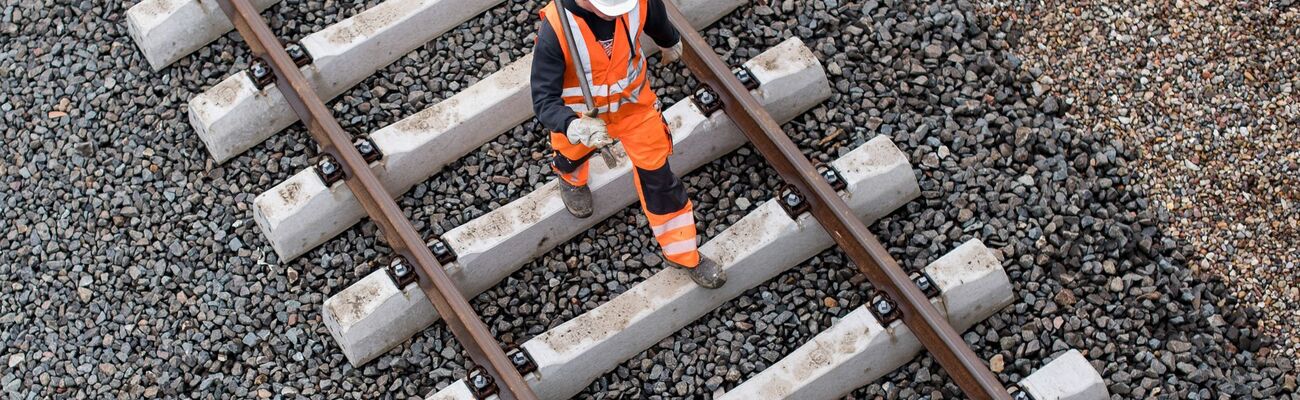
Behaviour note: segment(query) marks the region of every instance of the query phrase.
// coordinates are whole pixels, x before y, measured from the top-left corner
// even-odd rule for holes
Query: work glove
[[[666,48],[661,48],[660,61],[660,65],[667,65],[675,62],[679,60],[683,50],[681,40],[676,45]]]
[[[614,141],[609,134],[605,121],[599,118],[583,116],[571,121],[566,130],[566,135],[569,142],[575,144],[581,144],[593,148],[599,148],[608,145]]]

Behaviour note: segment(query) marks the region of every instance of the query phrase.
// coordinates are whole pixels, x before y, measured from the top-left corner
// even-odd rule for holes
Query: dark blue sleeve
[[[564,133],[570,121],[577,118],[577,114],[564,104],[561,94],[563,89],[566,60],[558,38],[549,23],[542,21],[533,53],[533,59],[531,71],[531,94],[535,113],[540,123],[546,128],[552,131]]]

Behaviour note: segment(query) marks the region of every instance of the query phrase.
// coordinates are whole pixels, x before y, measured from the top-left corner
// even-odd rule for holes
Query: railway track
[[[700,290],[681,271],[666,269],[602,305],[512,349],[503,349],[465,299],[493,286],[524,263],[590,227],[566,215],[552,184],[434,239],[424,240],[392,199],[476,147],[531,117],[526,95],[528,56],[453,97],[373,134],[354,139],[340,127],[324,103],[383,66],[498,2],[461,0],[389,1],[286,46],[258,14],[276,1],[220,0],[218,14],[210,2],[147,0],[127,12],[132,34],[154,68],[161,68],[235,27],[258,60],[247,72],[236,74],[190,101],[190,120],[215,159],[222,162],[301,119],[321,149],[315,168],[298,174],[255,199],[256,220],[283,259],[292,259],[327,240],[366,216],[375,221],[395,256],[386,267],[326,300],[323,318],[351,363],[361,365],[440,319],[448,326],[478,367],[429,398],[568,398],[620,363],[735,296],[834,244],[844,251],[876,289],[872,301],[743,384],[715,396],[729,398],[836,398],[872,381],[926,350],[970,399],[1087,399],[1108,397],[1099,376],[1078,352],[1066,352],[1009,391],[957,334],[1012,302],[1011,285],[996,258],[978,239],[962,244],[918,273],[906,273],[865,226],[920,194],[907,157],[886,139],[877,137],[826,165],[814,166],[778,127],[831,94],[821,64],[797,38],[784,42],[733,71],[696,32],[741,5],[739,1],[684,0],[669,4],[670,18],[683,34],[685,64],[702,84],[692,98],[665,111],[679,152],[674,158],[679,175],[750,142],[788,184],[776,195],[700,248],[722,264],[733,279],[720,290]],[[600,199],[611,199],[597,211],[604,218],[633,202],[628,162],[615,159],[592,165],[592,187]]]

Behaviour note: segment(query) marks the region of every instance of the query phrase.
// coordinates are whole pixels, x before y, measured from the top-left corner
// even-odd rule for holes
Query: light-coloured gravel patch
[[[1300,14],[1292,0],[1239,2],[1188,1],[1048,2],[1015,0],[983,2],[980,8],[1000,25],[1022,34],[1013,52],[1025,58],[1025,65],[1045,71],[1034,89],[1058,94],[1068,99],[1069,113],[1086,127],[1138,146],[1143,150],[1135,167],[1141,179],[1139,188],[1172,217],[1165,233],[1192,248],[1191,267],[1201,273],[1217,275],[1226,281],[1237,298],[1260,311],[1259,328],[1278,339],[1278,349],[1294,356],[1300,346],[1300,204],[1300,81]]]

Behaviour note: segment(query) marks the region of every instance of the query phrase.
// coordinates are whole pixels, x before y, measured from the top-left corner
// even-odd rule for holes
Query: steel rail
[[[695,77],[713,90],[722,103],[722,109],[737,125],[762,155],[803,198],[812,214],[873,284],[898,306],[903,321],[969,398],[1011,400],[1008,392],[983,362],[970,348],[887,251],[797,147],[784,133],[778,124],[692,26],[672,1],[664,1],[670,21],[680,33],[684,47],[682,59]]]
[[[343,130],[322,100],[317,96],[291,56],[248,0],[218,0],[221,8],[234,24],[254,55],[268,64],[275,75],[278,88],[321,147],[321,152],[339,161],[343,179],[371,218],[379,227],[383,236],[395,254],[414,264],[419,286],[474,362],[485,370],[497,384],[498,396],[504,399],[533,400],[536,396],[496,341],[492,334],[454,284],[411,223],[371,170],[360,151],[351,143],[350,136]]]

